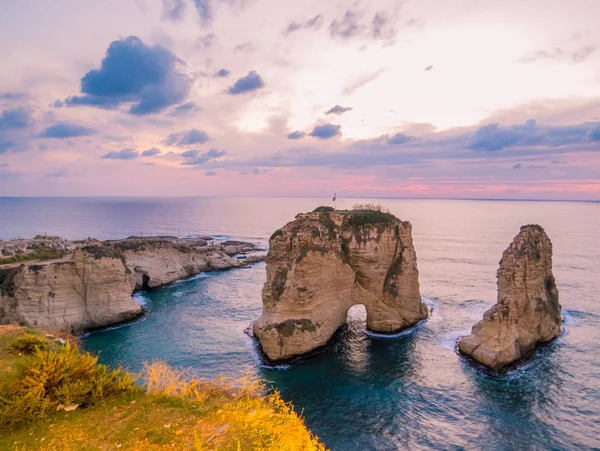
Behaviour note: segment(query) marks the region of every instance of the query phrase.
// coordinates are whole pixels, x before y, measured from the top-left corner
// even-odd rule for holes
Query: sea
[[[244,332],[261,313],[261,290],[266,278],[264,262],[240,269],[202,274],[156,290],[136,294],[134,298],[146,308],[145,316],[135,322],[88,334],[82,338],[84,348],[98,354],[101,362],[140,371],[145,363],[158,359],[208,378],[220,375],[237,377],[246,370],[265,380],[302,414],[308,426],[332,451],[405,450],[600,450],[600,202],[571,202],[478,200],[338,199],[337,208],[350,208],[357,203],[379,203],[403,220],[411,221],[420,277],[421,295],[431,311],[428,319],[417,326],[394,336],[381,336],[367,332],[364,306],[354,306],[348,313],[348,323],[323,351],[288,365],[271,366],[261,358],[256,342]],[[211,235],[219,239],[241,239],[268,246],[268,236],[301,213],[332,202],[330,198],[0,198],[0,240],[44,234],[75,238],[115,239],[134,235]],[[496,301],[496,272],[501,255],[523,224],[542,224],[554,244],[554,269],[564,316],[562,335],[550,343],[539,347],[532,359],[504,375],[492,375],[456,353],[456,339],[466,333]]]

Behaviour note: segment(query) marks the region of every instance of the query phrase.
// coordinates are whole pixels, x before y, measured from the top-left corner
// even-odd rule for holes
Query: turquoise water
[[[158,358],[208,377],[223,374],[234,376],[247,368],[268,380],[305,415],[307,424],[332,450],[455,449],[513,450],[518,449],[600,449],[600,278],[600,203],[406,200],[385,200],[380,201],[399,217],[412,222],[420,275],[421,291],[432,312],[427,322],[393,339],[367,335],[364,310],[358,306],[349,311],[349,324],[324,352],[288,367],[273,369],[260,364],[255,343],[243,332],[261,312],[261,289],[265,279],[265,264],[235,270],[206,274],[137,296],[148,312],[139,322],[85,336],[84,347],[100,354],[101,361],[139,370],[143,362]],[[264,243],[273,231],[293,218],[296,212],[313,208],[324,202],[311,199],[0,199],[0,239],[46,232],[76,238],[86,237],[115,238],[133,234],[220,234]],[[557,340],[541,348],[530,363],[502,377],[487,375],[454,352],[456,338],[466,332],[495,301],[495,273],[502,252],[525,222],[542,224],[554,243],[554,270],[565,315],[564,332]],[[338,208],[350,207],[355,201],[341,199]]]

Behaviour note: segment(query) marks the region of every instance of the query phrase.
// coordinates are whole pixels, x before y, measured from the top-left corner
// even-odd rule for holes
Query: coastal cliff
[[[192,240],[180,241],[150,238],[146,239],[136,238],[130,238],[110,243],[123,254],[126,265],[134,275],[136,282],[136,289],[155,288],[204,272],[212,270],[221,270],[239,267],[243,264],[237,259],[226,254],[224,250],[213,246],[199,245]],[[244,243],[247,248],[253,246],[248,243]]]
[[[131,272],[125,265],[122,255],[112,247],[100,244],[77,248],[67,260],[53,260],[0,268],[0,324],[13,323],[37,327],[47,330],[61,330],[77,332],[109,325],[129,320],[141,314],[143,309],[132,299],[131,294],[135,286],[135,280]]]
[[[270,248],[266,258],[267,280],[263,289],[263,315],[253,324],[253,332],[260,341],[263,351],[272,360],[280,360],[303,354],[324,345],[347,320],[347,312],[353,305],[362,304],[367,310],[367,329],[378,332],[392,333],[413,325],[427,317],[428,311],[420,296],[416,256],[411,237],[412,226],[390,214],[379,211],[346,211],[334,212],[324,206],[311,213],[297,215],[296,219],[275,232],[270,239]]]
[[[117,324],[134,318],[142,314],[142,308],[130,297],[135,290],[156,288],[206,271],[236,268],[248,263],[262,260],[257,247],[251,243],[237,242],[228,242],[209,245],[210,237],[196,238],[158,237],[130,237],[126,239],[106,242],[90,239],[83,241],[69,241],[54,237],[38,237],[31,240],[15,240],[1,243],[7,263],[0,266],[0,324],[12,323],[52,330],[67,331],[78,333],[91,329]],[[248,257],[242,262],[230,255],[249,253]]]
[[[520,232],[503,254],[497,274],[498,284],[498,303],[485,313],[482,320],[473,327],[471,335],[460,338],[458,345],[460,351],[493,370],[497,371],[532,352],[537,343],[551,340],[560,334],[561,318],[561,307],[559,303],[558,292],[552,270],[552,243],[540,225],[528,225],[521,227]]]

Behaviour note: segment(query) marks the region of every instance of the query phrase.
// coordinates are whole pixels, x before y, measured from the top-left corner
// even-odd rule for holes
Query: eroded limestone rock
[[[204,247],[186,244],[163,239],[141,239],[130,238],[111,243],[123,253],[127,267],[132,271],[136,280],[136,289],[149,288],[155,288],[204,272],[214,270],[220,270],[238,267],[242,265],[240,261],[229,256],[215,247]]]
[[[109,245],[93,245],[76,249],[70,257],[62,261],[40,262],[16,265],[0,268],[0,323],[15,323],[50,330],[57,330],[77,332],[110,325],[132,319],[142,313],[141,306],[132,299],[131,294],[135,285],[135,280],[130,270],[126,268],[121,254]]]
[[[298,215],[296,219],[274,233],[270,240],[270,249],[266,259],[267,280],[263,289],[263,315],[253,324],[253,331],[260,341],[265,354],[272,360],[281,360],[306,353],[325,344],[339,328],[346,323],[348,309],[360,303],[367,308],[367,327],[372,331],[392,333],[408,327],[427,317],[428,311],[420,296],[416,256],[412,241],[410,222],[401,221],[391,215],[378,212],[342,212],[316,211],[312,213]]]
[[[537,343],[552,340],[560,333],[561,319],[561,307],[559,303],[558,292],[552,270],[552,245],[543,228],[538,225],[527,225],[522,227],[520,232],[503,254],[497,274],[498,284],[498,303],[485,313],[482,320],[474,326],[470,335],[459,339],[459,350],[488,367],[496,371],[532,352]]]

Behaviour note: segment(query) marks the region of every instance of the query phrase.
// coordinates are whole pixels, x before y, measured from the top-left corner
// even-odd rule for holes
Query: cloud
[[[514,170],[518,170],[522,168],[522,164],[520,163],[515,164],[512,168]]]
[[[216,40],[216,36],[214,33],[210,33],[205,36],[199,38],[198,41],[199,45],[205,48],[209,48],[213,46]]]
[[[301,131],[295,131],[293,132],[292,132],[287,135],[287,139],[298,140],[304,138],[306,135],[307,134]]]
[[[488,124],[480,127],[467,139],[467,149],[482,151],[496,151],[512,147],[524,148],[529,147],[557,147],[576,144],[594,143],[600,140],[600,134],[596,134],[596,130],[600,127],[598,123],[589,123],[564,126],[546,126],[540,125],[534,120],[528,120],[523,124],[508,126],[501,126],[497,123]]]
[[[234,85],[229,88],[227,92],[230,94],[235,95],[241,94],[254,91],[264,87],[265,85],[264,81],[256,71],[250,71],[247,76],[242,77],[236,81]]]
[[[162,15],[163,19],[170,20],[174,22],[178,22],[182,20],[184,16],[185,10],[187,5],[185,0],[162,0]]]
[[[202,24],[205,25],[209,24],[214,18],[214,13],[213,9],[212,0],[194,0],[194,6],[195,6],[199,16]]]
[[[524,138],[532,136],[536,129],[537,125],[534,120],[529,120],[523,125],[516,125],[508,127],[502,127],[496,123],[484,125],[477,130],[472,136],[467,147],[472,150],[497,151],[514,145]]]
[[[580,63],[588,59],[588,57],[592,55],[596,50],[596,47],[592,46],[587,46],[576,51],[572,54],[572,58],[575,63]]]
[[[0,136],[0,155],[5,154],[6,154],[18,151],[18,145],[15,143],[11,141],[5,139]]]
[[[359,23],[357,14],[347,9],[342,19],[336,19],[331,22],[330,27],[330,33],[332,37],[337,38],[347,39],[361,35],[362,29],[362,25]]]
[[[332,138],[341,134],[341,126],[332,124],[326,124],[322,125],[315,126],[311,133],[308,135],[321,139],[328,139]]]
[[[290,34],[296,31],[304,29],[308,29],[319,30],[323,23],[323,18],[320,13],[312,18],[302,22],[291,22],[288,26],[284,32],[285,35]]]
[[[239,44],[234,47],[234,52],[237,53],[248,53],[254,50],[254,45],[250,42],[245,42],[240,44]]]
[[[190,78],[178,69],[183,63],[173,53],[159,45],[150,47],[144,44],[141,39],[135,36],[129,37],[114,41],[110,44],[99,68],[87,72],[81,80],[81,91],[83,95],[69,97],[64,102],[69,106],[91,106],[112,109],[124,104],[130,104],[129,114],[142,115],[159,112],[170,106],[184,101],[190,92],[191,82]]]
[[[335,105],[335,106],[331,108],[324,113],[327,115],[333,114],[338,115],[340,115],[346,112],[353,110],[353,108],[351,107],[343,107],[339,105]]]
[[[599,125],[594,128],[590,130],[589,135],[590,140],[594,141],[595,142],[600,142],[600,125]]]
[[[176,133],[171,134],[165,139],[165,144],[172,146],[185,146],[199,144],[203,144],[211,140],[206,132],[195,129],[190,129],[192,130]]]
[[[0,95],[0,100],[12,101],[15,100],[22,100],[28,97],[26,93],[18,92],[6,92],[1,94]]]
[[[370,20],[362,21],[362,15],[348,9],[342,18],[333,20],[330,24],[329,30],[332,37],[346,40],[359,37],[365,39],[392,41],[398,33],[398,29],[394,26],[398,21],[398,16],[399,8],[389,11],[379,11],[374,14]]]
[[[193,102],[189,102],[182,104],[175,107],[173,109],[169,114],[171,116],[179,116],[184,115],[187,113],[199,111],[201,109]]]
[[[391,146],[400,145],[401,145],[405,144],[414,140],[415,138],[405,134],[401,133],[398,133],[388,139],[387,144]]]
[[[229,76],[230,75],[230,71],[224,68],[222,68],[214,74],[214,77],[223,78],[225,78]]]
[[[581,63],[588,59],[597,49],[595,46],[585,46],[573,51],[568,51],[558,47],[548,51],[544,50],[534,51],[527,54],[517,60],[517,62],[524,63],[532,63],[541,60],[548,60],[565,59],[570,60],[575,63]]]
[[[156,156],[161,154],[161,150],[157,148],[151,148],[142,152],[141,157],[149,157]]]
[[[3,111],[0,115],[0,130],[16,129],[28,127],[31,123],[30,110],[24,107],[19,107],[17,108]]]
[[[205,174],[205,176],[215,176],[218,174],[214,171],[206,171]]]
[[[424,71],[431,71],[433,69],[433,65],[430,65],[426,67],[425,66]]]
[[[96,130],[85,126],[66,121],[62,121],[48,127],[41,132],[38,136],[40,138],[47,138],[64,139],[77,137],[90,136],[96,134]]]
[[[131,160],[139,158],[139,153],[133,149],[129,148],[125,148],[120,151],[113,151],[101,156],[101,159],[106,159],[127,160]]]
[[[389,41],[394,39],[399,31],[393,26],[396,21],[396,17],[392,14],[386,11],[381,11],[376,13],[371,21],[371,26],[369,34],[372,39]]]
[[[205,163],[220,157],[227,153],[213,148],[208,151],[209,152],[202,153],[198,150],[187,151],[181,154],[186,160],[180,164],[190,166],[201,165]]]
[[[373,81],[376,79],[388,69],[386,68],[382,68],[375,72],[367,74],[362,75],[358,77],[354,80],[345,86],[342,91],[344,95],[351,95],[360,88]]]
[[[68,176],[69,174],[69,172],[65,169],[60,169],[56,170],[47,174],[48,177],[53,178],[63,178]]]

